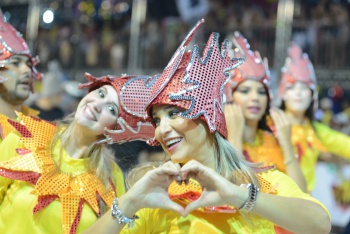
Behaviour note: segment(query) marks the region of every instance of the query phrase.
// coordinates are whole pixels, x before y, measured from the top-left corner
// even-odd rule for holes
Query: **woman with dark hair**
[[[314,111],[316,110],[318,102],[318,93],[316,87],[316,78],[312,64],[307,55],[301,49],[298,45],[292,43],[288,49],[288,56],[282,70],[282,74],[279,89],[279,97],[281,100],[281,109],[284,110],[292,124],[292,143],[295,149],[296,157],[291,163],[297,164],[299,163],[307,183],[307,191],[311,192],[314,188],[316,180],[315,174],[316,163],[321,152],[328,152],[346,158],[350,158],[350,151],[347,149],[350,144],[350,137],[340,132],[331,129],[327,126],[321,123],[314,121]]]
[[[231,78],[226,86],[226,98],[229,104],[232,100],[232,104],[225,105],[225,114],[228,131],[228,140],[236,149],[242,152],[247,161],[254,162],[262,162],[264,166],[269,166],[274,165],[280,171],[284,172],[292,178],[305,193],[306,185],[305,179],[298,164],[292,163],[295,159],[294,154],[294,150],[291,141],[291,126],[285,114],[280,110],[276,108],[270,109],[271,96],[269,90],[270,73],[268,68],[267,59],[262,59],[259,52],[250,50],[250,46],[245,38],[239,32],[235,32],[232,40],[234,45],[237,56],[242,56],[246,61],[231,72]],[[272,116],[272,121],[268,122]],[[270,127],[274,129],[273,133]],[[274,132],[278,138],[275,137]]]
[[[125,193],[124,179],[123,174],[119,167],[114,161],[114,156],[104,143],[120,143],[140,139],[150,139],[154,134],[153,126],[146,120],[146,113],[143,109],[150,94],[150,87],[154,81],[152,77],[142,76],[124,76],[118,77],[106,76],[98,78],[85,74],[89,82],[81,85],[81,88],[88,88],[89,92],[80,102],[75,113],[56,124],[18,113],[21,123],[9,120],[16,131],[11,132],[5,139],[0,146],[0,233],[80,233],[95,222],[112,204],[114,198]]]
[[[86,233],[224,233],[274,233],[274,223],[297,233],[330,233],[330,220],[327,211],[321,203],[301,191],[294,181],[283,173],[269,168],[260,168],[244,160],[230,144],[227,140],[227,134],[222,97],[225,84],[229,78],[229,72],[242,63],[242,59],[231,59],[228,55],[227,40],[219,47],[219,34],[212,33],[201,57],[197,45],[191,50],[186,50],[202,19],[184,40],[155,84],[146,109],[155,127],[155,138],[151,143],[155,145],[161,145],[165,152],[170,156],[171,160],[162,165],[136,168],[129,174],[134,183],[126,194],[115,200],[110,211],[98,220]],[[129,227],[122,230],[126,223]]]

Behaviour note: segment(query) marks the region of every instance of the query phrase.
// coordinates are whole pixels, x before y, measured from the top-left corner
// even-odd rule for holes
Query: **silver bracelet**
[[[244,203],[239,209],[240,213],[241,212],[247,213],[251,211],[255,205],[257,197],[258,191],[259,193],[259,189],[256,185],[252,184],[243,184],[240,186],[245,186],[248,190],[249,188],[249,194],[247,199]]]
[[[111,207],[111,211],[112,215],[113,218],[117,219],[117,220],[119,224],[126,223],[128,228],[132,228],[134,225],[134,221],[139,218],[138,216],[134,215],[130,218],[127,217],[122,214],[120,209],[119,208],[118,198],[114,198],[113,203]]]

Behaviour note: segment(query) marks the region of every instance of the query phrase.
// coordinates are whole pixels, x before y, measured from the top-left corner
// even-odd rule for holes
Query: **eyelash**
[[[247,90],[237,90],[241,93],[242,93],[246,94],[250,92]],[[265,90],[258,90],[259,95],[260,94],[264,94],[265,96],[266,92]]]
[[[175,109],[173,110],[169,110],[168,115],[170,118],[178,116],[178,115],[180,112],[179,110]],[[158,126],[160,122],[160,118],[156,118],[158,117],[154,118],[153,118],[151,122],[156,126]]]
[[[115,116],[116,115],[116,111],[114,107],[112,105],[108,105],[108,108],[111,113]],[[105,94],[103,90],[99,89],[98,92],[99,96],[102,98],[106,97],[105,96]]]

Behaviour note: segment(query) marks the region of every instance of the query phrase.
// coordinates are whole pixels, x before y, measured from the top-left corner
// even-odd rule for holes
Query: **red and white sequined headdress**
[[[262,59],[260,53],[257,51],[252,51],[248,42],[246,38],[239,32],[235,31],[232,39],[233,45],[237,48],[234,48],[235,56],[238,57],[242,57],[245,59],[244,63],[237,68],[232,71],[230,71],[231,77],[225,88],[226,100],[228,101],[232,101],[232,94],[233,92],[241,82],[248,80],[254,80],[262,83],[265,87],[269,94],[270,71],[268,65],[267,58]]]
[[[282,98],[285,92],[287,86],[292,85],[298,81],[302,82],[308,85],[309,88],[313,91],[314,107],[315,108],[317,107],[318,97],[318,93],[316,87],[317,84],[316,77],[313,66],[306,53],[303,53],[301,48],[295,43],[291,43],[288,49],[288,56],[286,59],[285,64],[281,71],[282,72],[281,77],[279,88],[279,98]]]
[[[199,49],[196,44],[192,50],[186,50],[194,35],[199,26],[205,21],[202,18],[188,34],[175,53],[154,86],[150,100],[146,110],[149,114],[152,106],[162,104],[167,104],[176,106],[184,109],[180,116],[185,118],[192,119],[201,118],[206,122],[211,132],[217,131],[227,139],[227,132],[223,108],[223,99],[224,87],[230,77],[229,71],[234,69],[241,64],[244,60],[240,58],[230,58],[228,54],[228,41],[226,40],[222,43],[221,50],[219,43],[219,33],[211,33],[201,58],[199,54]]]
[[[27,56],[31,60],[32,66],[31,68],[32,72],[32,77],[38,81],[43,75],[37,71],[35,67],[39,62],[39,58],[37,56],[33,58],[27,44],[20,33],[10,24],[6,22],[0,10],[0,67],[4,67],[9,62],[8,60],[11,56],[16,55],[23,55]],[[6,78],[0,76],[0,82],[6,81]]]
[[[112,85],[117,92],[119,99],[119,110],[116,130],[105,129],[106,140],[102,142],[115,143],[121,143],[129,141],[140,140],[147,141],[154,137],[154,127],[147,120],[147,114],[145,110],[145,106],[148,102],[152,87],[159,75],[153,76],[130,76],[126,75],[117,77],[115,76],[109,76],[95,77],[85,72],[85,77],[89,82],[79,86],[80,89],[87,88],[91,91],[96,89],[104,85]]]

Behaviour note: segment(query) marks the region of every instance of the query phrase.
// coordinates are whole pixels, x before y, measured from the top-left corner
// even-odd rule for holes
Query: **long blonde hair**
[[[246,183],[252,183],[260,187],[260,184],[255,172],[254,173],[254,168],[258,167],[261,164],[251,163],[245,160],[244,156],[240,153],[218,132],[214,132],[212,135],[215,143],[216,153],[215,155],[216,159],[216,169],[217,173],[234,183],[238,185]]]
[[[116,165],[113,153],[106,145],[100,144],[91,144],[85,151],[82,158],[90,158],[89,162],[86,166],[88,171],[94,173],[100,180],[108,190],[110,186],[110,180],[115,183],[114,179],[112,175],[113,170]],[[76,134],[73,134],[75,124],[74,117],[74,112],[60,121],[56,121],[58,129],[51,143],[51,147],[53,147],[56,141],[60,139],[62,147],[60,151],[59,164],[61,161],[62,149],[64,148],[72,137],[76,137]]]

